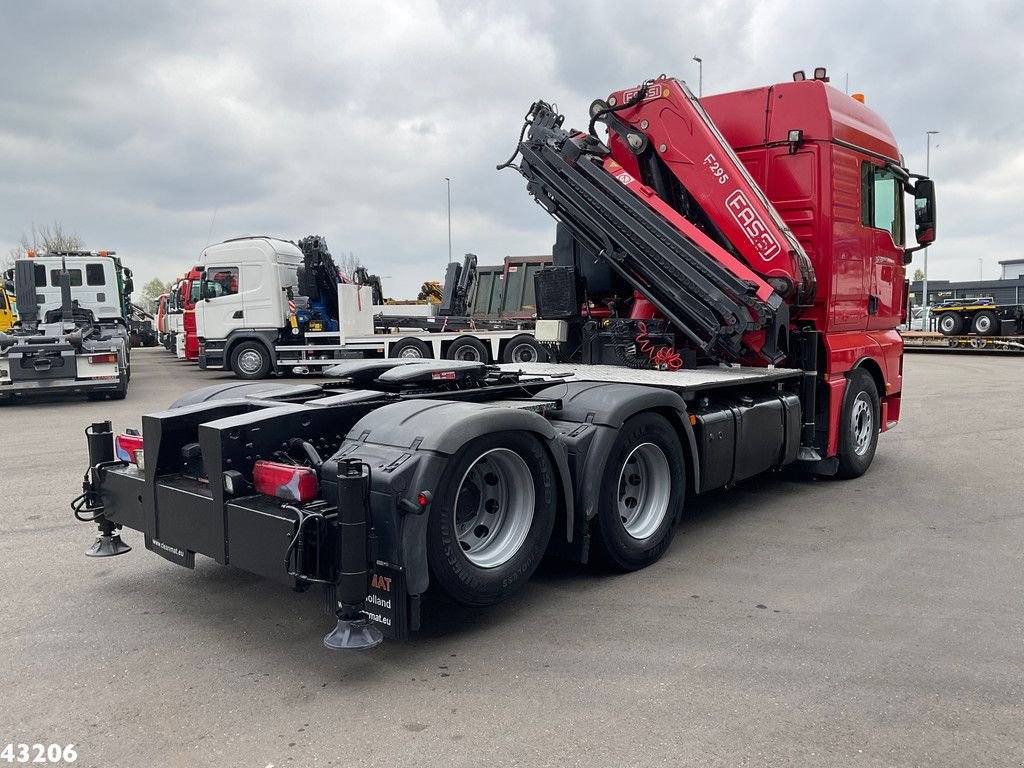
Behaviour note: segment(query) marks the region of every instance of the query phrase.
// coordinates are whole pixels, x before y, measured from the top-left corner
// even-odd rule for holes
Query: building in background
[[[1024,277],[1024,258],[1012,259],[999,261],[1001,269],[1001,279],[1006,280],[1017,280]]]

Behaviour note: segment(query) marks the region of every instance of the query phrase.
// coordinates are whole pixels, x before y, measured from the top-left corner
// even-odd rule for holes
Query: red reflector
[[[136,463],[136,452],[143,450],[143,436],[124,434],[122,433],[115,436],[114,442],[116,455],[118,459],[132,463]]]
[[[112,353],[107,354],[98,354],[89,356],[89,361],[92,363],[113,363],[117,362],[117,355]]]
[[[318,491],[317,475],[313,468],[260,460],[255,463],[253,474],[255,490],[259,493],[287,500],[305,502],[316,498]]]

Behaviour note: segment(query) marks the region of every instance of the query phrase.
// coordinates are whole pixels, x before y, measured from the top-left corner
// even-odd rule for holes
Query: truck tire
[[[548,354],[541,344],[536,341],[534,337],[528,334],[521,334],[510,339],[507,343],[503,352],[502,358],[504,363],[532,363],[548,361]]]
[[[476,338],[471,336],[462,336],[451,343],[445,355],[446,359],[476,362],[481,362],[486,364],[490,364],[490,354],[488,348],[483,342]]]
[[[638,570],[654,563],[663,555],[672,541],[676,523],[681,515],[685,496],[686,477],[682,445],[676,432],[665,418],[655,413],[641,413],[627,420],[620,429],[604,470],[598,512],[597,541],[600,546],[599,561],[625,571]]]
[[[231,361],[231,368],[238,378],[249,380],[265,379],[271,370],[271,364],[269,351],[260,341],[246,340],[238,343],[232,352]]]
[[[872,376],[865,370],[855,369],[849,375],[840,416],[837,478],[848,479],[859,477],[866,472],[873,460],[880,430],[880,407],[878,391]]]
[[[430,509],[427,534],[427,557],[430,570],[439,587],[455,601],[472,606],[483,606],[498,603],[523,586],[537,568],[548,546],[556,514],[559,483],[550,457],[538,438],[522,430],[485,435],[469,442],[453,456],[443,474]]]
[[[400,340],[391,346],[389,353],[389,357],[394,358],[413,358],[432,359],[432,353],[429,345],[419,339],[412,337],[408,337]]]
[[[950,336],[958,335],[962,333],[964,328],[964,320],[960,315],[954,312],[945,312],[940,314],[937,324],[938,329],[943,335]]]
[[[995,313],[989,310],[983,310],[975,314],[972,323],[972,329],[975,334],[982,336],[996,336],[1001,335],[1001,322],[998,318]]]

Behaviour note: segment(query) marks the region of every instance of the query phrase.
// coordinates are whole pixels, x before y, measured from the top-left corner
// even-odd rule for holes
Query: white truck
[[[125,312],[132,287],[131,274],[112,253],[77,251],[19,259],[4,277],[16,295],[19,309],[19,322],[8,331],[0,334],[0,402],[6,402],[32,395],[56,392],[67,394],[85,393],[92,399],[122,399],[127,395],[130,377],[129,334]]]
[[[535,341],[531,332],[522,328],[497,331],[417,331],[393,333],[375,333],[373,295],[371,287],[338,281],[336,307],[326,307],[336,331],[325,322],[299,322],[311,298],[303,294],[300,273],[312,268],[304,252],[293,242],[267,237],[243,237],[207,247],[198,262],[204,271],[196,315],[201,369],[230,369],[241,379],[262,379],[275,372],[311,373],[335,364],[340,360],[379,357],[452,359],[479,362],[541,362],[547,359],[546,351]]]

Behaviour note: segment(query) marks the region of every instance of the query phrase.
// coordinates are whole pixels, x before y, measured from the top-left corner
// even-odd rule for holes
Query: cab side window
[[[207,277],[204,283],[203,293],[205,298],[214,298],[238,294],[238,268],[232,267],[214,267],[207,269]]]
[[[863,161],[861,168],[862,223],[869,227],[888,231],[894,243],[900,246],[904,244],[903,227],[902,188],[897,178],[883,166]]]
[[[89,286],[105,286],[105,281],[104,270],[102,264],[86,264],[86,284]]]
[[[46,270],[44,266],[37,263],[34,267],[34,283],[36,288],[45,287],[47,286],[46,277]]]

